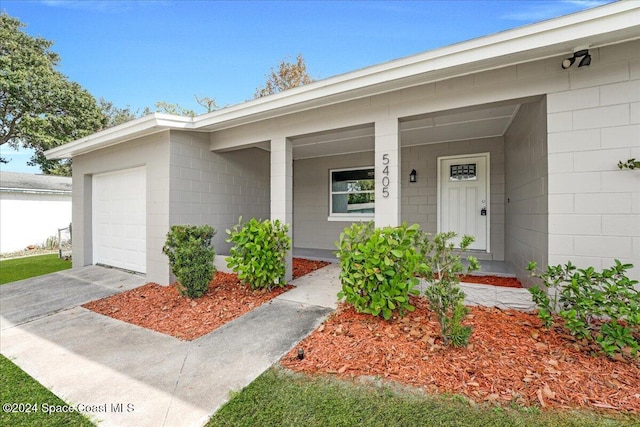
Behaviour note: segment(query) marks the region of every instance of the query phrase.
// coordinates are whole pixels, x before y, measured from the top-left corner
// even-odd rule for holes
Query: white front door
[[[460,236],[466,234],[474,236],[475,240],[469,249],[489,251],[488,233],[489,229],[489,182],[488,178],[489,158],[489,153],[438,158],[438,232],[455,231],[458,235],[456,243],[460,242]]]

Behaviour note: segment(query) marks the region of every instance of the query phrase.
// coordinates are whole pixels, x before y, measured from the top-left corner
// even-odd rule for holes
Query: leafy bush
[[[455,248],[452,239],[456,237],[455,231],[436,234],[433,240],[423,239],[422,244],[422,252],[427,255],[426,262],[429,268],[425,270],[425,279],[432,284],[425,291],[425,297],[429,302],[430,308],[436,312],[441,330],[441,336],[445,345],[451,344],[455,346],[466,346],[473,330],[470,326],[463,326],[462,322],[468,311],[463,304],[465,296],[459,285],[460,280],[459,275],[466,272],[470,272],[479,269],[478,261],[473,257],[468,257],[468,268],[464,267],[461,260],[461,252],[465,251],[474,240],[473,236],[463,235],[459,248]]]
[[[241,225],[242,217],[232,230],[226,230],[229,237],[226,241],[235,243],[230,252],[230,256],[226,258],[229,267],[238,274],[239,279],[250,284],[252,289],[266,288],[270,290],[275,286],[285,287],[286,283],[285,279],[286,269],[286,254],[291,248],[291,240],[287,233],[288,225],[282,223],[278,220],[273,221],[267,220],[261,222],[253,218],[245,224]]]
[[[541,278],[547,290],[543,290],[538,285],[530,289],[533,300],[538,306],[539,316],[547,328],[554,324],[554,313],[558,314],[564,321],[562,326],[577,338],[595,341],[607,355],[613,356],[617,353],[637,355],[640,344],[640,293],[634,287],[638,282],[627,277],[625,272],[634,266],[630,264],[622,264],[619,260],[615,260],[615,266],[598,273],[592,266],[586,269],[577,269],[570,261],[566,265],[548,266],[546,271],[540,274],[535,272],[537,266],[535,262],[531,262],[528,267],[532,275]]]
[[[416,240],[421,234],[419,224],[408,226],[404,223],[398,227],[375,228],[373,222],[354,223],[340,234],[340,241],[336,243],[341,270],[340,275],[342,290],[338,293],[338,298],[345,298],[347,303],[352,304],[358,312],[381,316],[388,321],[395,311],[401,316],[414,309],[409,300],[409,295],[416,295],[420,292],[414,288],[419,282],[415,274],[425,268],[423,257],[416,245]]]
[[[178,289],[181,295],[193,298],[201,297],[207,290],[215,272],[213,263],[215,256],[215,250],[210,242],[215,234],[215,229],[208,225],[198,226],[184,225],[171,226],[162,252],[168,256],[171,270],[178,280]]]

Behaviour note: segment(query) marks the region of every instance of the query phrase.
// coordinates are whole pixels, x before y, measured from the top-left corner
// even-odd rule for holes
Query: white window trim
[[[342,168],[330,169],[328,179],[329,187],[329,215],[327,219],[329,221],[337,221],[349,222],[368,221],[373,220],[375,215],[374,213],[369,214],[357,213],[359,214],[339,213],[333,213],[333,198],[332,196],[334,193],[332,189],[332,174],[336,172],[358,170],[366,170],[370,169],[375,171],[375,167],[373,165],[369,166],[363,166],[347,168]]]

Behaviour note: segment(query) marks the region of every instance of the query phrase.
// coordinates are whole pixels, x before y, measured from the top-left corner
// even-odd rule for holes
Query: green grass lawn
[[[50,273],[71,268],[72,264],[71,261],[59,259],[57,254],[51,254],[47,255],[41,255],[0,261],[0,285],[19,280],[25,279]]]
[[[325,376],[312,377],[289,373],[279,369],[270,369],[239,393],[235,393],[230,401],[213,416],[207,426],[303,426],[307,427],[334,426],[356,426],[379,427],[474,426],[519,426],[526,427],[549,426],[557,427],[570,426],[580,427],[627,426],[640,426],[640,418],[583,411],[549,411],[536,408],[504,408],[487,405],[469,404],[463,396],[430,396],[398,387],[357,384],[353,382],[336,380]]]
[[[50,408],[63,407],[67,404],[32,378],[4,356],[0,355],[0,402],[3,406],[0,410],[0,425],[16,427],[23,426],[27,427],[44,426],[50,427],[61,426],[94,426],[89,420],[78,412],[60,413],[48,413],[44,411],[52,412]],[[21,404],[27,404],[20,407],[11,408],[11,404]],[[11,412],[6,409],[20,409],[24,412]],[[24,413],[28,408],[31,413]],[[9,408],[4,407],[9,403]]]

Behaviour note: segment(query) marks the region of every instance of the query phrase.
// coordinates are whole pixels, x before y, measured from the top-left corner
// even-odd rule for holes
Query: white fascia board
[[[419,84],[429,83],[429,73],[433,73],[435,81],[547,58],[563,54],[571,54],[577,41],[595,39],[600,35],[637,27],[636,38],[640,38],[640,2],[629,2],[623,1],[558,18],[479,38],[358,70],[309,84],[283,92],[206,114],[195,118],[195,128],[207,127],[207,130],[219,130],[285,114],[293,107],[304,104],[309,108],[316,108],[347,100],[350,92],[358,91],[358,97],[375,95],[387,91],[400,89],[418,84],[402,81],[417,75],[424,75]],[[397,86],[391,87],[385,83],[399,81]],[[384,85],[384,90],[377,93],[375,87]],[[367,87],[373,89],[368,93],[362,94]],[[445,70],[451,70],[451,74],[441,75]]]
[[[194,129],[193,118],[180,116],[157,113],[151,114],[99,132],[48,150],[44,154],[49,159],[57,159],[68,158],[102,148],[117,144],[124,141],[169,129]]]

